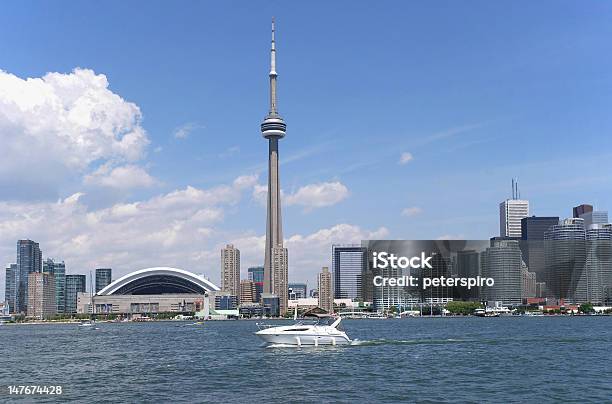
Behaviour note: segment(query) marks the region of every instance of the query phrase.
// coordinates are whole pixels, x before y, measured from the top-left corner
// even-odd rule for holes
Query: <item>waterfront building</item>
[[[235,296],[240,296],[240,251],[231,244],[227,244],[226,247],[221,250],[221,290],[229,293]]]
[[[308,297],[307,292],[307,285],[304,283],[289,283],[288,287],[289,289],[288,294],[289,292],[289,300],[301,299],[304,298]]]
[[[288,307],[293,311],[297,307],[299,311],[303,309],[307,310],[319,307],[319,298],[301,298],[299,299],[290,299],[288,302]]]
[[[112,282],[112,268],[97,268],[95,271],[95,293],[97,293],[108,285]]]
[[[261,294],[263,293],[264,275],[264,266],[259,266],[257,267],[252,267],[248,268],[248,279],[253,281],[255,285],[256,291],[255,301],[260,303],[261,299]]]
[[[264,273],[264,293],[277,295],[279,299],[279,310],[282,315],[287,310],[288,290],[288,251],[283,245],[279,167],[279,151],[278,142],[286,135],[286,125],[283,119],[279,114],[277,108],[276,89],[277,83],[275,37],[275,27],[273,19],[272,24],[271,57],[271,65],[269,75],[270,105],[268,114],[261,125],[262,136],[267,139],[269,148],[268,157],[268,181],[267,204],[267,216]]]
[[[84,275],[70,274],[65,276],[65,304],[64,313],[71,314],[77,313],[77,296],[79,292],[86,292],[86,276]]]
[[[27,313],[28,293],[28,275],[33,272],[42,272],[42,253],[40,249],[39,244],[31,240],[17,240],[17,267],[15,301],[15,313]]]
[[[522,304],[521,293],[521,270],[522,266],[521,251],[519,247],[519,242],[514,240],[498,240],[491,242],[491,246],[481,253],[481,267],[482,277],[494,278],[494,285],[489,287],[483,287],[483,297],[489,302],[501,302],[506,306]]]
[[[43,273],[48,273],[53,275],[55,283],[55,288],[56,312],[60,314],[64,313],[65,307],[66,280],[65,279],[66,273],[65,275],[66,270],[64,261],[56,262],[52,258],[48,258],[43,261]]]
[[[213,306],[215,310],[234,310],[238,308],[238,296],[231,294],[228,292],[221,291],[214,293],[214,306]]]
[[[508,199],[500,203],[499,207],[500,223],[500,236],[505,237],[516,237],[520,238],[522,234],[521,231],[521,220],[524,218],[529,216],[529,203],[527,200],[515,199]]]
[[[53,274],[49,273],[33,272],[28,275],[28,295],[27,316],[40,319],[46,319],[55,315],[56,313],[56,309],[55,282]]]
[[[214,306],[214,293],[218,292],[219,288],[203,277],[181,269],[165,267],[157,267],[143,269],[127,274],[112,282],[92,297],[96,314],[140,315],[166,312],[181,313],[203,312],[203,317],[207,317],[210,308],[209,299],[212,295]],[[90,298],[88,294],[82,294],[79,312],[87,313]]]
[[[318,298],[319,292],[318,294],[318,289],[311,289],[309,292],[309,297],[312,298]]]
[[[585,270],[586,258],[586,236],[583,218],[569,218],[563,220],[557,225],[551,227],[545,234],[545,243],[546,287],[551,298],[562,299],[570,303],[582,303],[587,301],[587,275]]]
[[[367,248],[360,245],[332,245],[332,266],[334,297],[338,299],[345,298],[360,300],[364,300],[364,286],[371,286],[363,283],[363,277],[367,270],[368,263]]]
[[[270,317],[278,317],[281,315],[280,310],[280,300],[278,296],[273,294],[264,293],[262,296],[262,300],[263,314]]]
[[[15,313],[16,295],[16,282],[18,273],[17,264],[7,264],[5,271],[5,301],[8,306],[9,313]]]
[[[255,282],[248,280],[240,280],[240,305],[254,303],[258,301],[257,298],[257,294]]]
[[[328,267],[323,267],[321,272],[318,275],[318,306],[329,313],[333,313],[333,303],[334,297],[332,291],[332,277],[329,271]]]
[[[605,305],[612,286],[612,224],[592,224],[586,232],[587,248],[585,273],[586,272],[587,293],[586,300],[591,303],[599,305]]]

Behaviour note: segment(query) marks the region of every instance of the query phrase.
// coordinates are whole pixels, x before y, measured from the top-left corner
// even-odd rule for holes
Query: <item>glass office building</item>
[[[367,269],[367,248],[357,245],[332,245],[332,264],[333,284],[334,298],[339,299],[346,298],[360,300],[364,300],[363,279]]]
[[[112,268],[97,268],[95,271],[95,292],[97,293],[112,282]]]
[[[65,308],[64,312],[68,314],[72,314],[77,312],[77,297],[78,293],[82,292],[86,292],[86,275],[66,275],[65,278],[66,283],[65,286]]]

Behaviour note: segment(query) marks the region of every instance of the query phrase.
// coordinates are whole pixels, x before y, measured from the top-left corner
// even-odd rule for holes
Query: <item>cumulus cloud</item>
[[[0,185],[9,183],[17,174],[22,182],[35,181],[41,178],[52,187],[54,181],[59,181],[68,174],[85,173],[93,162],[115,161],[120,162],[133,162],[142,158],[149,140],[141,124],[142,116],[138,106],[125,100],[110,90],[107,77],[91,70],[78,68],[69,73],[47,73],[43,77],[24,79],[0,70],[0,140],[3,150],[3,157],[0,161]]]
[[[295,192],[286,196],[285,201],[287,205],[299,205],[308,210],[335,205],[349,196],[349,190],[345,185],[337,181],[335,182],[328,182],[311,184],[301,187]]]
[[[413,156],[411,153],[407,152],[403,152],[400,156],[399,163],[400,165],[404,165],[408,163],[413,160]]]
[[[158,182],[152,177],[141,167],[134,165],[127,165],[111,168],[109,164],[105,164],[92,173],[84,177],[84,183],[87,185],[94,185],[119,189],[146,188],[154,185]]]
[[[401,213],[402,216],[409,217],[417,215],[421,213],[422,213],[422,209],[419,207],[406,207],[408,208],[404,208]]]
[[[45,257],[53,257],[66,260],[68,273],[83,272],[99,266],[112,266],[118,275],[144,267],[161,265],[178,266],[198,273],[205,272],[214,279],[218,278],[218,253],[212,254],[219,242],[230,238],[218,225],[223,221],[227,208],[238,203],[244,193],[257,183],[257,176],[242,176],[227,184],[205,189],[190,186],[144,200],[130,203],[118,203],[101,209],[91,209],[84,204],[81,192],[54,202],[29,202],[24,203],[0,201],[0,259],[5,263],[15,261],[15,241],[21,238],[30,238],[40,243]]]

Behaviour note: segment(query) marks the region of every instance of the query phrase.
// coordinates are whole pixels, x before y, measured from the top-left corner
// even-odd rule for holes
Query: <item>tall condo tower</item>
[[[274,19],[272,19],[271,64],[269,75],[270,95],[270,105],[269,112],[261,125],[262,136],[268,140],[269,144],[268,187],[267,204],[267,218],[264,275],[264,292],[278,296],[281,316],[287,309],[288,277],[288,254],[287,249],[283,247],[283,242],[281,208],[279,170],[278,141],[286,135],[286,124],[277,111],[276,89],[277,79],[276,64],[275,31]]]

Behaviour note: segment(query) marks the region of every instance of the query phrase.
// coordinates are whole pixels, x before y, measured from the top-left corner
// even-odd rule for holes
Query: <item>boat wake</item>
[[[464,343],[471,342],[473,341],[462,339],[457,339],[449,338],[447,339],[420,339],[402,340],[386,339],[364,340],[355,340],[351,342],[350,346],[369,346],[392,345],[433,345],[443,344]]]

